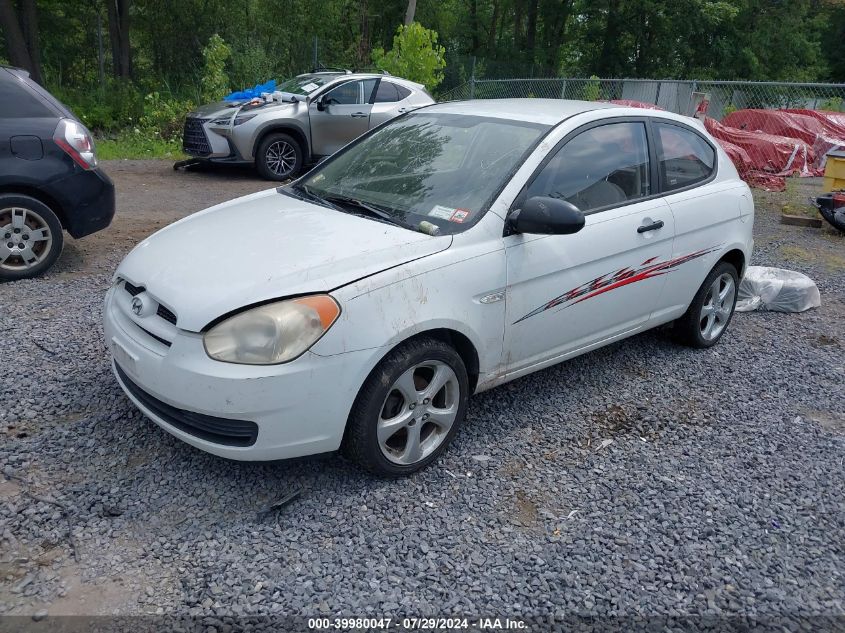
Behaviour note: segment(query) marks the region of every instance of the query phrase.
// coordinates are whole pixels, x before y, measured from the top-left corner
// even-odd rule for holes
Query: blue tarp
[[[262,93],[271,93],[275,91],[276,87],[276,80],[271,80],[263,84],[258,84],[254,87],[239,91],[234,92],[224,97],[224,100],[229,101],[245,100],[260,97]]]

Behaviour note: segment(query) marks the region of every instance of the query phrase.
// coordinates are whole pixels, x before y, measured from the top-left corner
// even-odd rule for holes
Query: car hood
[[[197,118],[212,119],[226,117],[230,117],[236,112],[240,110],[244,105],[248,104],[250,100],[237,100],[233,101],[222,101],[209,104],[202,106],[191,112],[188,116],[190,118]],[[256,106],[251,106],[244,110],[244,112],[262,111],[279,108],[287,108],[297,104],[287,101],[274,101]]]
[[[176,314],[180,329],[198,332],[216,318],[245,306],[287,296],[329,291],[359,279],[449,248],[451,236],[434,237],[366,218],[351,215],[294,198],[273,189],[225,203],[181,220],[159,231],[136,246],[119,266],[116,276],[145,287],[150,294]]]

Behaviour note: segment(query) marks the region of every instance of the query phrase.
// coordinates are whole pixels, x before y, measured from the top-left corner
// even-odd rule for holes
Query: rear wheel
[[[737,297],[738,274],[734,266],[726,262],[720,262],[710,273],[698,291],[684,316],[677,320],[675,324],[676,333],[682,342],[693,347],[707,348],[716,344],[724,334],[733,315]]]
[[[256,168],[261,176],[269,180],[284,181],[295,177],[299,172],[303,163],[303,151],[299,143],[288,134],[280,133],[271,133],[260,142],[256,155]]]
[[[443,452],[462,423],[465,416],[469,390],[467,372],[461,357],[452,347],[437,339],[424,338],[407,342],[389,354],[373,371],[361,389],[351,412],[343,448],[344,454],[367,470],[380,476],[393,477],[408,475],[427,466]]]
[[[35,277],[42,274],[53,265],[63,249],[63,235],[60,221],[52,210],[40,201],[28,196],[13,194],[0,194],[0,281],[10,281]]]

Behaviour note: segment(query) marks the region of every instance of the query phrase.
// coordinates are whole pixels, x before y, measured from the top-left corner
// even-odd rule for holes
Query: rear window
[[[0,118],[54,118],[58,115],[38,97],[25,86],[22,80],[5,70],[0,69]]]

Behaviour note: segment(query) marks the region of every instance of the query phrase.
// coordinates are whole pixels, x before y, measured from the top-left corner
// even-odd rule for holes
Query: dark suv
[[[23,279],[43,274],[56,260],[62,251],[64,229],[74,238],[80,238],[107,227],[114,215],[115,203],[114,187],[109,177],[98,168],[91,135],[78,119],[50,94],[30,79],[26,71],[0,66],[0,281]]]

